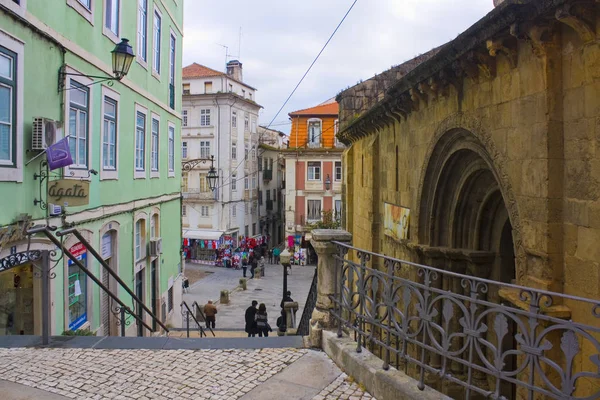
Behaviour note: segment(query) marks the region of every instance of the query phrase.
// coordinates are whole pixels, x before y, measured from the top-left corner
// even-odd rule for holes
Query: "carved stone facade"
[[[596,31],[600,25],[600,4],[596,1],[523,0],[498,2],[497,7],[480,21],[374,96],[377,100],[366,110],[353,107],[356,95],[368,81],[339,94],[341,128],[337,138],[349,146],[344,155],[345,228],[353,234],[353,246],[400,258],[507,282],[591,298],[600,298],[600,103],[600,45]],[[398,241],[384,234],[385,202],[410,209],[409,237]],[[600,327],[589,310],[576,309],[565,302],[543,310]],[[508,294],[490,293],[489,300],[519,302]],[[577,361],[585,365],[591,362],[586,356]]]

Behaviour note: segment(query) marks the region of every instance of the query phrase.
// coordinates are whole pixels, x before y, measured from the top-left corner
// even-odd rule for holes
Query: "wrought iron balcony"
[[[190,188],[185,191],[182,191],[182,195],[184,200],[215,200],[216,192],[212,191],[201,191],[197,188]]]
[[[590,386],[588,382],[600,382],[600,301],[480,278],[467,274],[465,263],[462,273],[458,273],[455,265],[447,269],[435,268],[385,256],[338,242],[332,242],[337,246],[338,255],[333,256],[335,291],[330,297],[334,305],[331,314],[336,321],[338,338],[348,334],[357,342],[357,353],[365,348],[382,358],[382,369],[394,367],[416,378],[420,390],[427,385],[444,392],[460,393],[457,398],[483,398],[506,399],[526,398],[569,399],[600,399],[600,386]],[[473,265],[470,273],[475,273],[484,266]]]
[[[263,180],[269,182],[267,181],[271,181],[273,176],[273,170],[271,169],[263,169]]]

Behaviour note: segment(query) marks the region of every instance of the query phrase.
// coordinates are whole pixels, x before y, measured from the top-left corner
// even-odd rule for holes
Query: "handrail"
[[[196,323],[199,329],[200,333],[200,337],[205,336],[206,336],[206,334],[200,323],[199,323],[194,314],[185,301],[183,301],[180,306],[180,307],[184,305],[187,310],[188,315],[187,320],[188,321],[187,328],[187,337],[189,337],[189,315],[191,315],[193,319]]]
[[[87,275],[91,279],[110,297],[120,305],[122,310],[123,310],[136,319],[136,320],[152,332],[154,331],[147,323],[132,311],[130,307],[126,305],[115,295],[92,273],[68,250],[63,245],[49,230],[48,226],[35,226],[32,228],[27,230],[27,234],[30,235],[38,233],[42,233],[46,235],[50,241],[52,241],[62,252],[65,255]],[[125,321],[121,322],[125,324]]]
[[[75,235],[80,242],[86,247],[96,259],[119,284],[142,308],[152,319],[155,322],[163,328],[167,333],[169,330],[159,319],[137,296],[125,283],[109,266],[89,243],[85,239],[76,228],[71,228],[56,232],[57,236],[63,236],[69,234]],[[152,332],[155,332],[153,328]]]
[[[194,301],[194,303],[192,305],[193,308],[195,306],[196,308],[202,315],[206,322],[206,317],[202,311],[197,301]],[[213,335],[214,338],[216,336],[214,332],[210,326],[207,327]]]

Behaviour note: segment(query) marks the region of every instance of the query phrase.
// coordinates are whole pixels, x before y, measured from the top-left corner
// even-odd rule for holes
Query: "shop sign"
[[[49,182],[47,203],[69,206],[78,206],[87,205],[89,202],[89,182],[85,181],[68,179],[63,179]]]

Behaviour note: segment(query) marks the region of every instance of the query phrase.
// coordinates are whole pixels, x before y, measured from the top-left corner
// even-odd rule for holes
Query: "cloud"
[[[239,58],[244,68],[244,81],[258,89],[256,100],[265,107],[261,114],[260,124],[268,124],[272,119],[346,12],[353,0],[305,0],[298,2],[275,0],[235,0],[216,2],[201,0],[186,0],[184,14],[184,66],[194,62],[224,71],[226,55],[225,45],[231,58]],[[276,122],[287,122],[289,112],[318,104],[332,97],[345,88],[423,53],[452,39],[493,9],[492,0],[359,0],[296,93],[280,114],[275,118]],[[278,129],[288,132],[288,125],[278,125]],[[241,46],[238,51],[240,26],[242,30]]]

